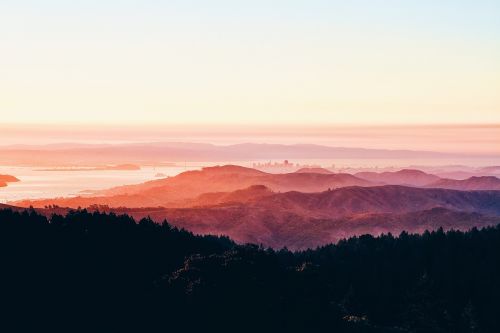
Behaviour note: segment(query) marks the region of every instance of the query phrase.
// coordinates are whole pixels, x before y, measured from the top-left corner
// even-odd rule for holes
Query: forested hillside
[[[401,234],[397,237],[387,235],[379,237],[363,236],[341,241],[337,244],[303,252],[277,251],[253,245],[237,245],[226,237],[198,236],[172,227],[167,223],[157,224],[147,219],[136,222],[128,216],[72,211],[65,217],[56,215],[48,219],[32,211],[17,212],[0,210],[0,238],[2,325],[15,325],[7,331],[123,332],[240,331],[265,332],[320,331],[345,332],[500,332],[500,227],[464,232],[440,230],[420,235]]]

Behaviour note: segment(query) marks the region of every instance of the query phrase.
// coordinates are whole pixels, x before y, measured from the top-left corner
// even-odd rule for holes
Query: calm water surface
[[[33,167],[0,167],[0,174],[8,174],[16,176],[21,182],[9,183],[7,187],[0,188],[0,202],[3,203],[10,201],[22,199],[45,198],[82,195],[82,191],[103,189],[128,184],[134,184],[161,178],[155,176],[160,173],[166,176],[173,176],[187,170],[198,169],[200,168],[195,166],[177,167],[144,167],[140,170],[123,171],[119,170],[77,171],[40,171]]]
[[[10,184],[6,187],[0,187],[0,203],[23,199],[45,198],[80,195],[86,191],[99,190],[127,184],[136,184],[161,178],[156,176],[161,173],[165,176],[174,176],[184,171],[200,169],[204,166],[234,164],[251,167],[254,162],[268,162],[266,161],[234,161],[230,162],[208,162],[190,163],[183,165],[155,167],[143,167],[139,170],[126,170],[66,171],[62,170],[54,171],[40,171],[38,167],[22,167],[0,166],[0,174],[9,174],[15,176],[22,181]],[[354,159],[349,160],[339,159],[316,159],[312,160],[290,160],[291,163],[318,165],[329,169],[333,164],[337,168],[352,167],[356,168],[371,167],[406,167],[414,165],[454,165],[458,164],[476,167],[494,165],[500,165],[500,160],[483,160],[479,159],[461,160],[443,160],[407,159],[403,160],[389,159],[382,160],[368,159]]]

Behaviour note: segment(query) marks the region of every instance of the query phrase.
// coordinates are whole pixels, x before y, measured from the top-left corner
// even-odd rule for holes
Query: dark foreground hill
[[[500,227],[473,230],[469,232],[426,232],[422,235],[379,236],[363,236],[342,241],[337,244],[303,252],[275,251],[251,245],[239,246],[227,239],[209,236],[201,237],[173,228],[167,222],[160,225],[146,219],[136,223],[131,217],[72,211],[65,217],[55,215],[49,220],[32,211],[16,212],[3,209],[0,213],[0,260],[3,269],[0,276],[1,328],[4,332],[230,332],[499,332],[500,325]]]

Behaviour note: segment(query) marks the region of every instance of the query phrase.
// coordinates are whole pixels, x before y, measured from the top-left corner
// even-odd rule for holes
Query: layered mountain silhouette
[[[89,209],[128,214],[138,219],[149,217],[158,222],[167,220],[174,225],[201,234],[227,235],[241,243],[256,243],[279,248],[304,249],[336,241],[342,238],[368,233],[376,235],[389,232],[398,233],[404,230],[411,232],[420,232],[440,228],[465,230],[470,228],[496,224],[500,222],[500,191],[496,191],[499,179],[494,177],[474,177],[463,181],[445,179],[417,170],[378,173],[338,174],[312,168],[293,173],[273,174],[239,166],[226,165],[185,172],[176,176],[134,185],[122,186],[98,192],[87,197],[62,198],[15,202],[15,206],[36,207],[43,213],[49,215],[55,211],[62,214],[60,207],[89,207]],[[404,185],[379,185],[396,183]]]
[[[334,147],[310,144],[295,144],[291,145],[279,144],[265,144],[249,143],[230,145],[217,145],[200,143],[178,142],[153,142],[151,143],[104,144],[71,144],[31,145],[17,145],[0,147],[0,165],[29,165],[48,166],[59,165],[76,166],[74,165],[90,166],[112,164],[128,164],[161,163],[168,159],[169,162],[229,161],[283,159],[331,159],[332,157],[341,159],[372,158],[438,158],[459,157],[463,155],[426,151],[371,149],[339,147]]]
[[[263,185],[275,192],[297,191],[306,192],[319,192],[334,188],[349,186],[366,186],[373,185],[372,183],[349,174],[288,173],[284,174],[272,174],[249,168],[231,165],[208,167],[198,171],[188,171],[173,177],[155,180],[136,185],[121,186],[107,190],[101,191],[90,197],[83,197],[37,200],[28,200],[16,202],[17,205],[26,206],[42,207],[46,205],[56,205],[75,208],[88,206],[94,204],[107,205],[111,207],[149,207],[153,206],[174,207],[182,207],[186,205],[186,200],[195,198],[205,193],[222,192],[229,192],[244,189],[254,185]]]
[[[364,234],[398,233],[402,231],[419,232],[440,228],[466,230],[472,227],[480,227],[500,223],[500,191],[461,191],[442,189],[426,189],[388,185],[373,187],[350,187],[316,193],[287,192],[283,193],[274,193],[264,186],[253,186],[247,189],[228,192],[203,194],[187,203],[185,208],[110,208],[101,206],[95,209],[130,215],[138,219],[148,217],[160,222],[166,219],[172,224],[200,234],[228,235],[238,242],[245,243],[250,242],[278,248],[286,246],[291,249],[303,249],[333,242],[346,237]],[[49,216],[52,210],[44,210]]]

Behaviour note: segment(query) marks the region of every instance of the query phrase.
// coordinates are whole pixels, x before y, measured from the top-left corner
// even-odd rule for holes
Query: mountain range
[[[49,204],[55,204],[67,207],[84,207],[94,204],[107,205],[111,207],[150,207],[154,206],[173,207],[181,207],[186,205],[186,200],[195,198],[203,193],[228,192],[244,189],[253,185],[263,185],[275,192],[299,191],[304,192],[319,192],[334,188],[349,186],[369,186],[373,183],[348,174],[288,173],[284,174],[272,174],[249,168],[232,165],[209,167],[194,171],[188,171],[172,177],[155,180],[135,185],[122,186],[106,190],[95,192],[93,196],[82,197],[19,201],[15,203],[24,206],[42,207]]]
[[[350,187],[317,193],[288,192],[284,193],[272,193],[264,188],[251,188],[230,193],[217,194],[217,204],[180,208],[131,208],[101,209],[130,215],[136,218],[150,217],[157,221],[167,220],[174,225],[202,234],[228,235],[235,240],[243,243],[250,242],[279,248],[285,246],[292,249],[303,249],[337,241],[342,238],[364,234],[398,233],[404,230],[411,232],[422,232],[439,228],[463,230],[500,223],[500,191],[461,191],[441,189],[420,189],[408,187],[387,185],[374,187]],[[260,196],[250,198],[248,194],[258,192]]]
[[[340,174],[313,169],[283,174],[272,174],[241,166],[227,165],[185,172],[174,177],[159,179],[140,184],[123,186],[97,192],[87,197],[62,198],[14,202],[16,206],[33,206],[39,208],[50,206],[45,212],[49,214],[55,209],[54,205],[62,207],[89,207],[89,209],[128,214],[138,219],[148,216],[159,223],[165,219],[174,225],[201,234],[227,235],[241,243],[249,242],[275,247],[287,247],[291,249],[303,249],[337,241],[342,238],[367,233],[374,234],[407,232],[420,232],[439,228],[463,230],[500,223],[500,192],[498,187],[499,179],[495,177],[474,177],[461,181],[445,179],[417,170],[403,170],[395,172],[374,173]]]
[[[200,162],[269,160],[300,159],[355,159],[420,158],[458,158],[466,156],[460,154],[426,151],[375,149],[337,147],[309,144],[270,144],[248,143],[228,145],[219,145],[200,143],[170,142],[158,142],[155,143],[99,144],[76,144],[28,145],[16,145],[0,147],[0,165],[14,165],[63,166],[96,166],[111,164],[127,164],[131,163],[140,165],[173,162]]]

